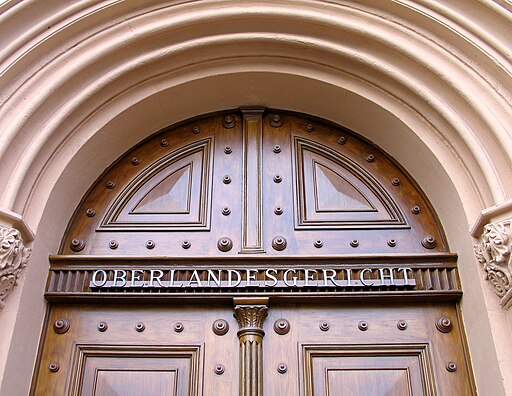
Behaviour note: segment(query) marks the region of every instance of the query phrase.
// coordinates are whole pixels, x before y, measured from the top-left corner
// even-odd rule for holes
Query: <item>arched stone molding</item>
[[[13,320],[6,340],[32,339],[21,358],[0,345],[0,372],[9,373],[19,366],[32,367],[40,324],[44,314],[42,298],[48,253],[54,253],[67,222],[82,195],[101,171],[132,145],[161,128],[198,114],[246,105],[260,105],[314,114],[350,128],[376,143],[408,169],[432,200],[442,219],[453,251],[459,251],[464,291],[464,315],[479,388],[502,390],[499,378],[506,371],[500,351],[507,350],[488,316],[504,325],[507,321],[484,295],[477,264],[473,258],[468,228],[483,210],[512,198],[512,142],[508,129],[512,125],[510,44],[508,37],[512,16],[509,2],[499,1],[444,2],[410,1],[383,2],[379,1],[188,1],[56,1],[50,5],[30,0],[22,2],[11,0],[0,6],[0,90],[1,94],[0,117],[0,221],[6,225],[15,216],[28,233],[38,232],[31,265],[18,303],[20,315],[31,315],[33,327],[17,332]],[[27,379],[6,385],[17,391],[28,383]],[[493,376],[485,374],[484,366],[497,370]],[[35,298],[38,306],[30,308]]]
[[[170,88],[209,76],[239,74],[246,70],[296,74],[315,80],[336,80],[333,85],[351,91],[346,81],[354,81],[369,91],[395,99],[392,107],[374,99],[377,105],[399,116],[400,109],[425,124],[422,128],[412,128],[436,158],[450,157],[448,172],[460,174],[455,183],[460,192],[470,193],[480,209],[501,201],[510,195],[510,187],[498,170],[510,168],[510,138],[504,129],[511,116],[505,88],[496,91],[495,86],[509,80],[496,78],[504,74],[505,58],[490,70],[471,69],[472,57],[488,61],[491,49],[487,35],[474,40],[474,33],[464,38],[473,44],[470,54],[454,49],[452,31],[426,31],[428,23],[416,20],[427,11],[431,23],[439,30],[441,22],[456,28],[466,15],[438,6],[429,11],[419,1],[406,7],[395,4],[387,9],[379,9],[377,4],[370,5],[315,2],[261,4],[248,2],[241,6],[229,1],[212,3],[205,1],[170,5],[155,3],[138,8],[134,2],[116,2],[80,3],[56,13],[46,24],[52,33],[32,34],[33,38],[23,43],[24,54],[16,53],[10,44],[5,47],[11,63],[5,64],[5,81],[18,83],[4,88],[6,99],[1,116],[5,139],[13,143],[2,146],[5,160],[0,180],[8,180],[2,199],[2,207],[22,214],[35,229],[42,210],[34,210],[30,199],[40,202],[37,192],[38,185],[53,185],[56,180],[43,180],[41,170],[45,171],[55,163],[56,153],[69,153],[67,161],[98,128],[89,129],[84,124],[85,119],[90,122],[107,106],[111,115],[112,104],[131,94],[139,100],[151,97],[162,106],[169,98],[162,94]],[[492,55],[496,62],[504,45],[496,33]],[[20,7],[13,7],[4,14],[8,23],[12,20],[8,16]],[[216,100],[208,111],[218,110],[222,103]],[[13,20],[32,9],[28,4]],[[499,18],[507,15],[485,8]],[[33,59],[49,45],[44,57]],[[67,160],[59,158],[61,171]],[[474,207],[468,207],[472,217],[476,215]],[[354,93],[365,91],[355,87]]]

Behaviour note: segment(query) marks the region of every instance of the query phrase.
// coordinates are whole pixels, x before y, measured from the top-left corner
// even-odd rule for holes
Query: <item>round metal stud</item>
[[[277,319],[274,324],[274,330],[277,334],[281,335],[285,335],[286,334],[290,331],[290,324],[286,319],[283,318]]]
[[[323,241],[321,240],[315,240],[314,242],[314,246],[317,248],[319,248],[323,247]]]
[[[364,321],[360,321],[358,325],[359,330],[364,331],[368,330],[369,325],[368,322]]]
[[[226,147],[225,145],[224,152],[224,153],[229,155],[230,154],[232,153],[232,147],[228,145]]]
[[[404,320],[399,320],[397,323],[397,328],[402,331],[406,330],[407,326],[408,326],[406,321]]]
[[[224,117],[223,124],[224,128],[229,129],[233,128],[235,125],[235,120],[233,116],[229,116],[229,115]]]
[[[270,124],[271,126],[275,128],[283,126],[282,125],[282,120],[280,116],[276,114],[275,114],[271,117]]]
[[[368,155],[366,159],[367,161],[367,162],[371,163],[375,162],[375,156],[371,154],[369,155]]]
[[[342,137],[339,138],[337,142],[339,143],[337,144],[344,145],[346,142],[346,138],[342,136]]]
[[[59,363],[57,362],[52,362],[48,367],[49,371],[53,373],[59,371],[60,367]]]
[[[421,242],[422,246],[427,249],[433,249],[437,246],[437,242],[435,238],[433,236],[429,235],[424,238],[423,239]]]
[[[184,325],[180,322],[176,322],[174,326],[174,331],[177,333],[181,333],[184,329]]]
[[[135,330],[138,332],[143,332],[145,330],[145,326],[143,322],[138,322],[135,326]]]
[[[87,208],[86,215],[89,217],[94,217],[96,213],[94,209],[90,208],[88,210]]]
[[[71,241],[70,245],[70,249],[75,252],[79,252],[83,250],[85,247],[85,241],[81,239],[75,238]]]
[[[313,132],[315,129],[314,125],[310,123],[308,123],[305,128],[306,131],[309,132]]]
[[[106,187],[109,189],[113,189],[115,186],[115,182],[111,180],[110,180],[106,183]]]
[[[273,238],[272,242],[272,246],[275,250],[280,251],[284,250],[286,248],[287,244],[287,242],[285,238],[281,236],[276,236],[278,237]]]
[[[131,163],[135,166],[139,165],[140,163],[140,161],[138,157],[133,157],[131,161]]]
[[[421,211],[420,207],[416,205],[411,208],[411,212],[416,215],[420,213]]]
[[[222,375],[225,371],[225,367],[221,364],[217,364],[214,369],[214,373],[218,375]]]
[[[169,143],[166,139],[162,139],[160,143],[160,144],[162,147],[166,147],[170,144]]]
[[[340,136],[340,138],[338,140],[338,144],[345,145],[343,144],[347,143],[347,138],[344,136]]]
[[[275,145],[273,149],[273,152],[277,154],[281,152],[282,150],[280,145]]]
[[[200,128],[198,126],[194,126],[192,129],[192,133],[195,134],[199,134],[200,132]]]
[[[279,206],[276,206],[274,210],[274,212],[276,215],[280,215],[283,214],[283,208]]]
[[[223,183],[226,184],[230,184],[231,182],[231,177],[229,175],[225,175],[223,178]]]
[[[275,183],[281,183],[282,181],[282,176],[278,174],[276,174],[273,179]]]
[[[328,331],[330,329],[330,325],[329,322],[325,321],[323,322],[321,322],[319,326],[320,330],[326,332],[324,331]]]
[[[188,240],[184,240],[181,245],[183,249],[189,249],[191,246],[191,242]]]
[[[222,214],[225,216],[229,216],[227,215],[231,214],[231,211],[229,207],[223,207],[222,210]]]
[[[283,374],[285,374],[287,371],[287,365],[283,363],[282,363],[278,365],[277,369],[278,373]]]
[[[437,320],[435,325],[436,325],[437,330],[443,333],[449,333],[453,328],[453,324],[451,320],[447,317],[442,316],[444,317],[441,317]]]
[[[98,323],[97,327],[98,331],[103,332],[105,332],[108,328],[108,324],[106,322],[102,321],[99,323]]]
[[[452,362],[448,362],[446,365],[446,370],[450,372],[455,372],[457,370],[457,366],[456,363]]]
[[[226,252],[231,250],[233,246],[232,240],[229,238],[225,237],[220,239],[219,240],[217,244],[219,250],[223,252]]]
[[[359,241],[356,239],[355,239],[351,241],[350,244],[351,247],[355,248],[359,246]]]
[[[393,186],[399,186],[401,183],[400,179],[398,178],[393,178],[391,182]]]
[[[212,328],[213,332],[217,335],[221,336],[226,334],[229,330],[229,325],[227,321],[222,319],[218,319],[213,323]]]
[[[109,243],[109,248],[113,250],[117,249],[119,245],[117,241],[113,240],[112,239]]]
[[[70,322],[68,319],[64,318],[58,318],[54,323],[53,328],[56,334],[63,334],[67,332],[69,330],[70,326]]]
[[[156,245],[156,243],[152,240],[148,240],[146,243],[146,248],[149,249],[153,249]]]
[[[397,245],[397,241],[395,239],[391,239],[387,241],[388,246],[393,247],[395,247]]]

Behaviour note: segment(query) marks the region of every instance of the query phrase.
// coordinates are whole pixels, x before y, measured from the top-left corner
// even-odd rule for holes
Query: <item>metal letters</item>
[[[334,269],[330,268],[308,269],[293,268],[285,269],[278,269],[274,268],[260,269],[251,268],[247,269],[168,269],[99,269],[94,271],[89,286],[94,289],[119,288],[162,288],[166,289],[195,288],[349,288],[356,289],[389,286],[405,288],[414,288],[416,281],[411,276],[412,269],[407,267],[397,267],[375,268],[367,267],[362,269],[342,268]]]

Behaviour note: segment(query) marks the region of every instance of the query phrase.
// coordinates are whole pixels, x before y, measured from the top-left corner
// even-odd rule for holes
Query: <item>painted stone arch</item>
[[[227,0],[221,8],[214,2],[155,2],[123,1],[51,2],[42,13],[39,1],[8,1],[2,4],[2,81],[1,128],[2,132],[0,217],[3,224],[20,228],[27,242],[37,236],[27,276],[9,302],[13,309],[3,310],[2,338],[13,345],[29,345],[27,354],[20,354],[13,348],[3,354],[0,369],[6,364],[3,387],[29,382],[28,374],[18,381],[19,372],[29,373],[34,361],[37,339],[45,308],[42,299],[48,255],[55,253],[66,222],[84,191],[79,179],[89,185],[110,162],[145,135],[136,135],[142,121],[152,131],[190,116],[239,105],[250,96],[252,103],[309,112],[354,128],[400,160],[428,192],[441,216],[453,250],[459,252],[465,294],[463,308],[466,322],[480,325],[466,327],[480,389],[493,389],[497,395],[512,383],[506,366],[509,334],[505,332],[511,317],[499,309],[480,281],[479,265],[474,260],[468,226],[474,224],[472,235],[479,238],[484,225],[510,216],[510,123],[510,5],[504,1],[446,2],[442,1],[374,2],[289,1],[247,2],[247,8]],[[149,72],[165,72],[176,65],[173,49],[153,70],[137,56],[153,36],[166,32],[177,39],[175,48],[189,50],[180,60],[194,60],[188,72],[186,67],[144,87]],[[282,57],[262,58],[259,53],[244,64],[242,60],[247,51],[271,48]],[[200,45],[212,42],[200,38],[211,36],[212,29],[220,35],[216,48],[203,45],[187,46],[192,35]],[[349,37],[358,37],[344,55],[330,44]],[[381,138],[374,124],[393,125],[395,140]],[[240,32],[237,43],[231,41],[231,27],[256,26],[252,32]],[[233,64],[208,63],[208,59],[223,57],[229,51]],[[425,172],[414,161],[420,156],[433,171]],[[317,43],[315,57],[303,47],[305,43]],[[284,37],[282,29],[294,24],[294,35]],[[255,45],[257,33],[266,33],[264,45]],[[161,104],[172,104],[173,112],[160,112]],[[331,40],[320,40],[322,31],[331,31]],[[363,114],[376,114],[373,126]],[[20,384],[13,393],[26,393]],[[156,89],[155,98],[144,95]],[[247,79],[241,73],[255,71]]]
[[[272,109],[254,111],[243,109],[207,115],[166,128],[138,144],[121,157],[101,175],[83,199],[70,222],[60,249],[60,254],[87,255],[237,256],[243,253],[302,256],[309,255],[393,254],[447,252],[448,245],[437,216],[427,198],[407,172],[387,154],[350,130],[311,116]],[[228,238],[233,245],[227,252],[216,245],[221,238]],[[280,249],[272,243],[277,236],[286,240],[286,248]]]

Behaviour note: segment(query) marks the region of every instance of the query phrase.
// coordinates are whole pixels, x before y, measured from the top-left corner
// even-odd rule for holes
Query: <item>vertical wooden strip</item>
[[[240,253],[263,253],[262,210],[262,121],[263,109],[242,109],[243,117],[243,185],[242,198],[243,202],[242,225],[242,245]]]

